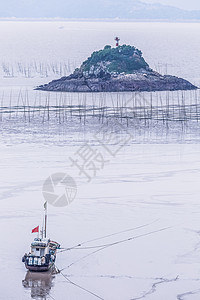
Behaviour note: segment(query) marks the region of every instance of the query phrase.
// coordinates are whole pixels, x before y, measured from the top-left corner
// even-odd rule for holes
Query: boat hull
[[[37,272],[45,272],[51,269],[54,265],[54,263],[52,263],[48,265],[43,266],[45,265],[41,266],[35,265],[31,265],[25,264],[26,269],[30,270],[28,271]]]

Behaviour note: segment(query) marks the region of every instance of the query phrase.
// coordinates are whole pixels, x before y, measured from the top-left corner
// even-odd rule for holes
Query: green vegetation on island
[[[94,73],[98,69],[103,67],[104,73],[112,73],[121,74],[119,73],[131,74],[141,69],[149,70],[149,65],[147,64],[142,56],[142,52],[133,46],[127,45],[122,45],[112,49],[110,45],[106,45],[103,50],[93,52],[91,56],[85,61],[83,63],[80,69],[83,72]]]

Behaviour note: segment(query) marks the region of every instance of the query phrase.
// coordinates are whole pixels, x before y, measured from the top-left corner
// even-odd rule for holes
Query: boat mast
[[[44,214],[45,212],[44,219],[44,238],[46,238],[47,234],[47,200],[44,204]]]

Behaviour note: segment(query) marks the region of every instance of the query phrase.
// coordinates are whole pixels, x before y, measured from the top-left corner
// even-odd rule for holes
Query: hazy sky
[[[143,5],[138,2],[138,0],[75,0],[0,0],[1,3],[0,8],[0,17],[23,17],[27,18],[36,17],[52,17],[75,18],[117,18],[115,17],[123,18],[150,19],[196,19],[200,20],[200,12],[188,13],[181,12],[177,9],[168,9],[158,5],[155,9],[149,9],[148,5]],[[200,10],[200,0],[141,0],[142,2],[151,3],[157,3],[179,7],[183,9],[194,10]]]
[[[169,5],[176,6],[183,9],[195,10],[196,9],[200,10],[200,0],[142,0],[143,2],[150,3],[160,3]]]

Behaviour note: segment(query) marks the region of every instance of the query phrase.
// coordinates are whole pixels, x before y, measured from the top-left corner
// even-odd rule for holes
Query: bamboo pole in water
[[[3,91],[1,99],[1,113],[0,117],[1,116],[0,120],[2,123],[3,119],[3,107],[4,95],[4,91]]]

